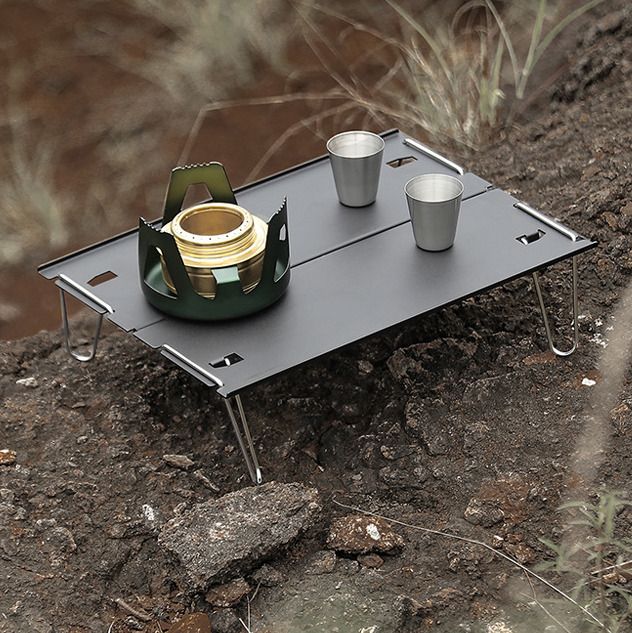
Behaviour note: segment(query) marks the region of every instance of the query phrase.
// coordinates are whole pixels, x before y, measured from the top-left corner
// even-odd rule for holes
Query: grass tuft
[[[424,135],[443,142],[447,140],[472,148],[479,148],[499,126],[511,122],[516,109],[502,108],[506,101],[521,102],[529,98],[530,81],[538,64],[552,43],[573,21],[605,0],[591,0],[568,12],[564,12],[563,3],[546,0],[506,3],[501,11],[493,0],[468,0],[449,16],[441,18],[410,10],[396,0],[383,0],[396,20],[362,21],[330,6],[306,0],[296,5],[303,22],[305,38],[329,75],[333,78],[342,97],[369,115],[377,125],[385,127],[393,124],[411,131],[422,131]],[[378,79],[369,83],[356,64],[339,59],[346,39],[361,33],[372,40],[363,59],[363,68],[382,68]],[[319,22],[319,17],[338,21],[342,27],[336,40],[326,36]],[[333,69],[346,66],[350,69],[345,73]]]

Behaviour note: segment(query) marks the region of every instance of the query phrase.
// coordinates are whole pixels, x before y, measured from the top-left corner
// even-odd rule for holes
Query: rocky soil
[[[527,607],[529,590],[519,569],[480,546],[413,529],[418,525],[484,542],[530,566],[551,556],[539,538],[559,541],[566,529],[556,509],[562,500],[583,498],[602,486],[626,491],[632,474],[632,377],[626,370],[624,387],[609,406],[590,453],[598,469],[594,479],[586,480],[573,459],[590,412],[599,419],[598,390],[617,368],[600,363],[609,341],[626,323],[616,306],[632,274],[632,13],[611,13],[584,33],[569,67],[537,122],[512,130],[494,146],[470,159],[470,169],[599,241],[599,247],[580,259],[581,350],[565,361],[548,354],[530,280],[523,279],[292,372],[246,394],[246,404],[267,484],[251,488],[221,402],[177,367],[114,330],[101,341],[98,361],[84,366],[68,359],[57,331],[0,345],[0,632],[244,631],[240,618],[255,632],[327,631],[377,633],[399,631],[534,631],[552,624]],[[560,330],[568,324],[569,266],[560,264],[547,273],[546,295]],[[632,530],[632,511],[619,514],[620,530]],[[92,322],[87,314],[75,325],[87,337]],[[363,510],[399,520],[398,525]]]

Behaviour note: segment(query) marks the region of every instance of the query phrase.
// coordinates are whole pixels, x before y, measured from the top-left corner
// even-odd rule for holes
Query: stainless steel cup
[[[454,244],[463,190],[463,183],[458,179],[449,175],[439,174],[425,174],[411,178],[404,187],[416,244],[421,249],[431,251],[441,251],[449,248]]]
[[[352,207],[360,207],[372,204],[376,200],[383,153],[385,142],[380,136],[366,131],[347,131],[334,136],[327,141],[327,146],[339,201],[344,205]]]

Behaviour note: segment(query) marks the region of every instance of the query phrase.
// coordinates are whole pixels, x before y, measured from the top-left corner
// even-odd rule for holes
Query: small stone
[[[169,633],[211,633],[211,627],[208,615],[204,613],[192,613],[185,616],[169,628]]]
[[[464,512],[464,516],[465,520],[474,525],[479,525],[483,527],[490,527],[500,522],[504,519],[504,512],[495,503],[488,501],[482,501],[473,497],[469,502]]]
[[[625,205],[621,208],[621,213],[626,214],[624,215],[632,216],[632,200]]]
[[[3,487],[0,491],[0,502],[11,504],[15,499],[15,493],[11,490]]]
[[[163,461],[167,464],[173,467],[181,469],[186,471],[190,469],[194,466],[195,462],[188,457],[184,455],[171,454],[163,455]]]
[[[219,609],[212,614],[210,619],[213,633],[244,633],[244,629],[235,610],[231,608],[222,608],[224,609]]]
[[[196,479],[204,486],[208,489],[214,492],[220,492],[220,488],[213,483],[211,481],[204,473],[202,470],[196,470],[193,474],[194,478]]]
[[[362,515],[350,515],[337,519],[332,523],[327,541],[328,548],[347,554],[365,554],[373,552],[388,553],[400,551],[404,544],[403,538],[393,530],[385,520],[379,518]]]
[[[308,567],[305,572],[306,574],[317,575],[325,574],[333,572],[336,565],[337,558],[335,551],[319,551],[311,559]]]
[[[141,631],[145,628],[143,623],[139,622],[139,620],[134,617],[130,615],[125,620],[126,625],[129,629],[137,631]]]
[[[76,443],[80,445],[83,444],[85,444],[88,440],[89,439],[87,435],[81,435],[76,438]]]
[[[373,569],[379,569],[384,563],[384,561],[380,555],[373,553],[362,555],[358,556],[358,561],[362,567]]]
[[[535,562],[537,556],[536,555],[535,551],[523,543],[511,544],[513,543],[504,543],[504,549],[511,555],[521,563],[525,565]]]
[[[8,449],[0,449],[0,465],[11,465],[15,463],[17,455],[15,451]]]
[[[206,602],[215,607],[221,607],[223,608],[235,606],[251,591],[251,586],[242,577],[224,584],[212,587],[206,594],[205,598]]]
[[[16,380],[16,384],[19,385],[29,388],[37,388],[39,383],[38,382],[34,377],[25,377],[27,378],[23,378]]]
[[[265,564],[252,574],[252,578],[256,583],[266,587],[273,587],[282,584],[285,580],[284,576],[280,571],[269,565]]]
[[[358,361],[358,368],[360,373],[364,375],[368,375],[372,373],[374,371],[374,367],[372,363],[370,361],[366,360],[362,360]]]

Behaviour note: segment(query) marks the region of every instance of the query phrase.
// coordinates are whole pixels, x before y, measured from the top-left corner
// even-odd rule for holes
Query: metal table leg
[[[241,398],[238,394],[234,398],[243,429],[243,436],[239,426],[237,418],[230,398],[225,400],[225,404],[238,442],[248,469],[251,478],[254,483],[258,485],[262,483],[263,479],[256,452],[247,420],[245,414]]]
[[[547,338],[550,350],[558,356],[565,357],[570,355],[577,349],[579,338],[578,309],[577,284],[577,259],[575,255],[572,259],[572,302],[573,324],[573,346],[568,350],[560,350],[554,345],[550,326],[539,281],[539,275],[537,271],[533,273],[534,286],[538,299]]]
[[[225,399],[224,402],[238,443],[244,458],[250,476],[254,484],[261,484],[263,480],[262,474],[241,398],[238,394],[233,397]],[[208,386],[220,387],[224,385],[221,379],[207,370],[193,362],[177,350],[167,344],[162,345],[161,354],[168,358],[177,365],[183,368],[189,373],[195,376]],[[231,364],[230,359],[226,357],[225,361],[227,366]],[[233,399],[236,405],[237,412],[233,404]]]

